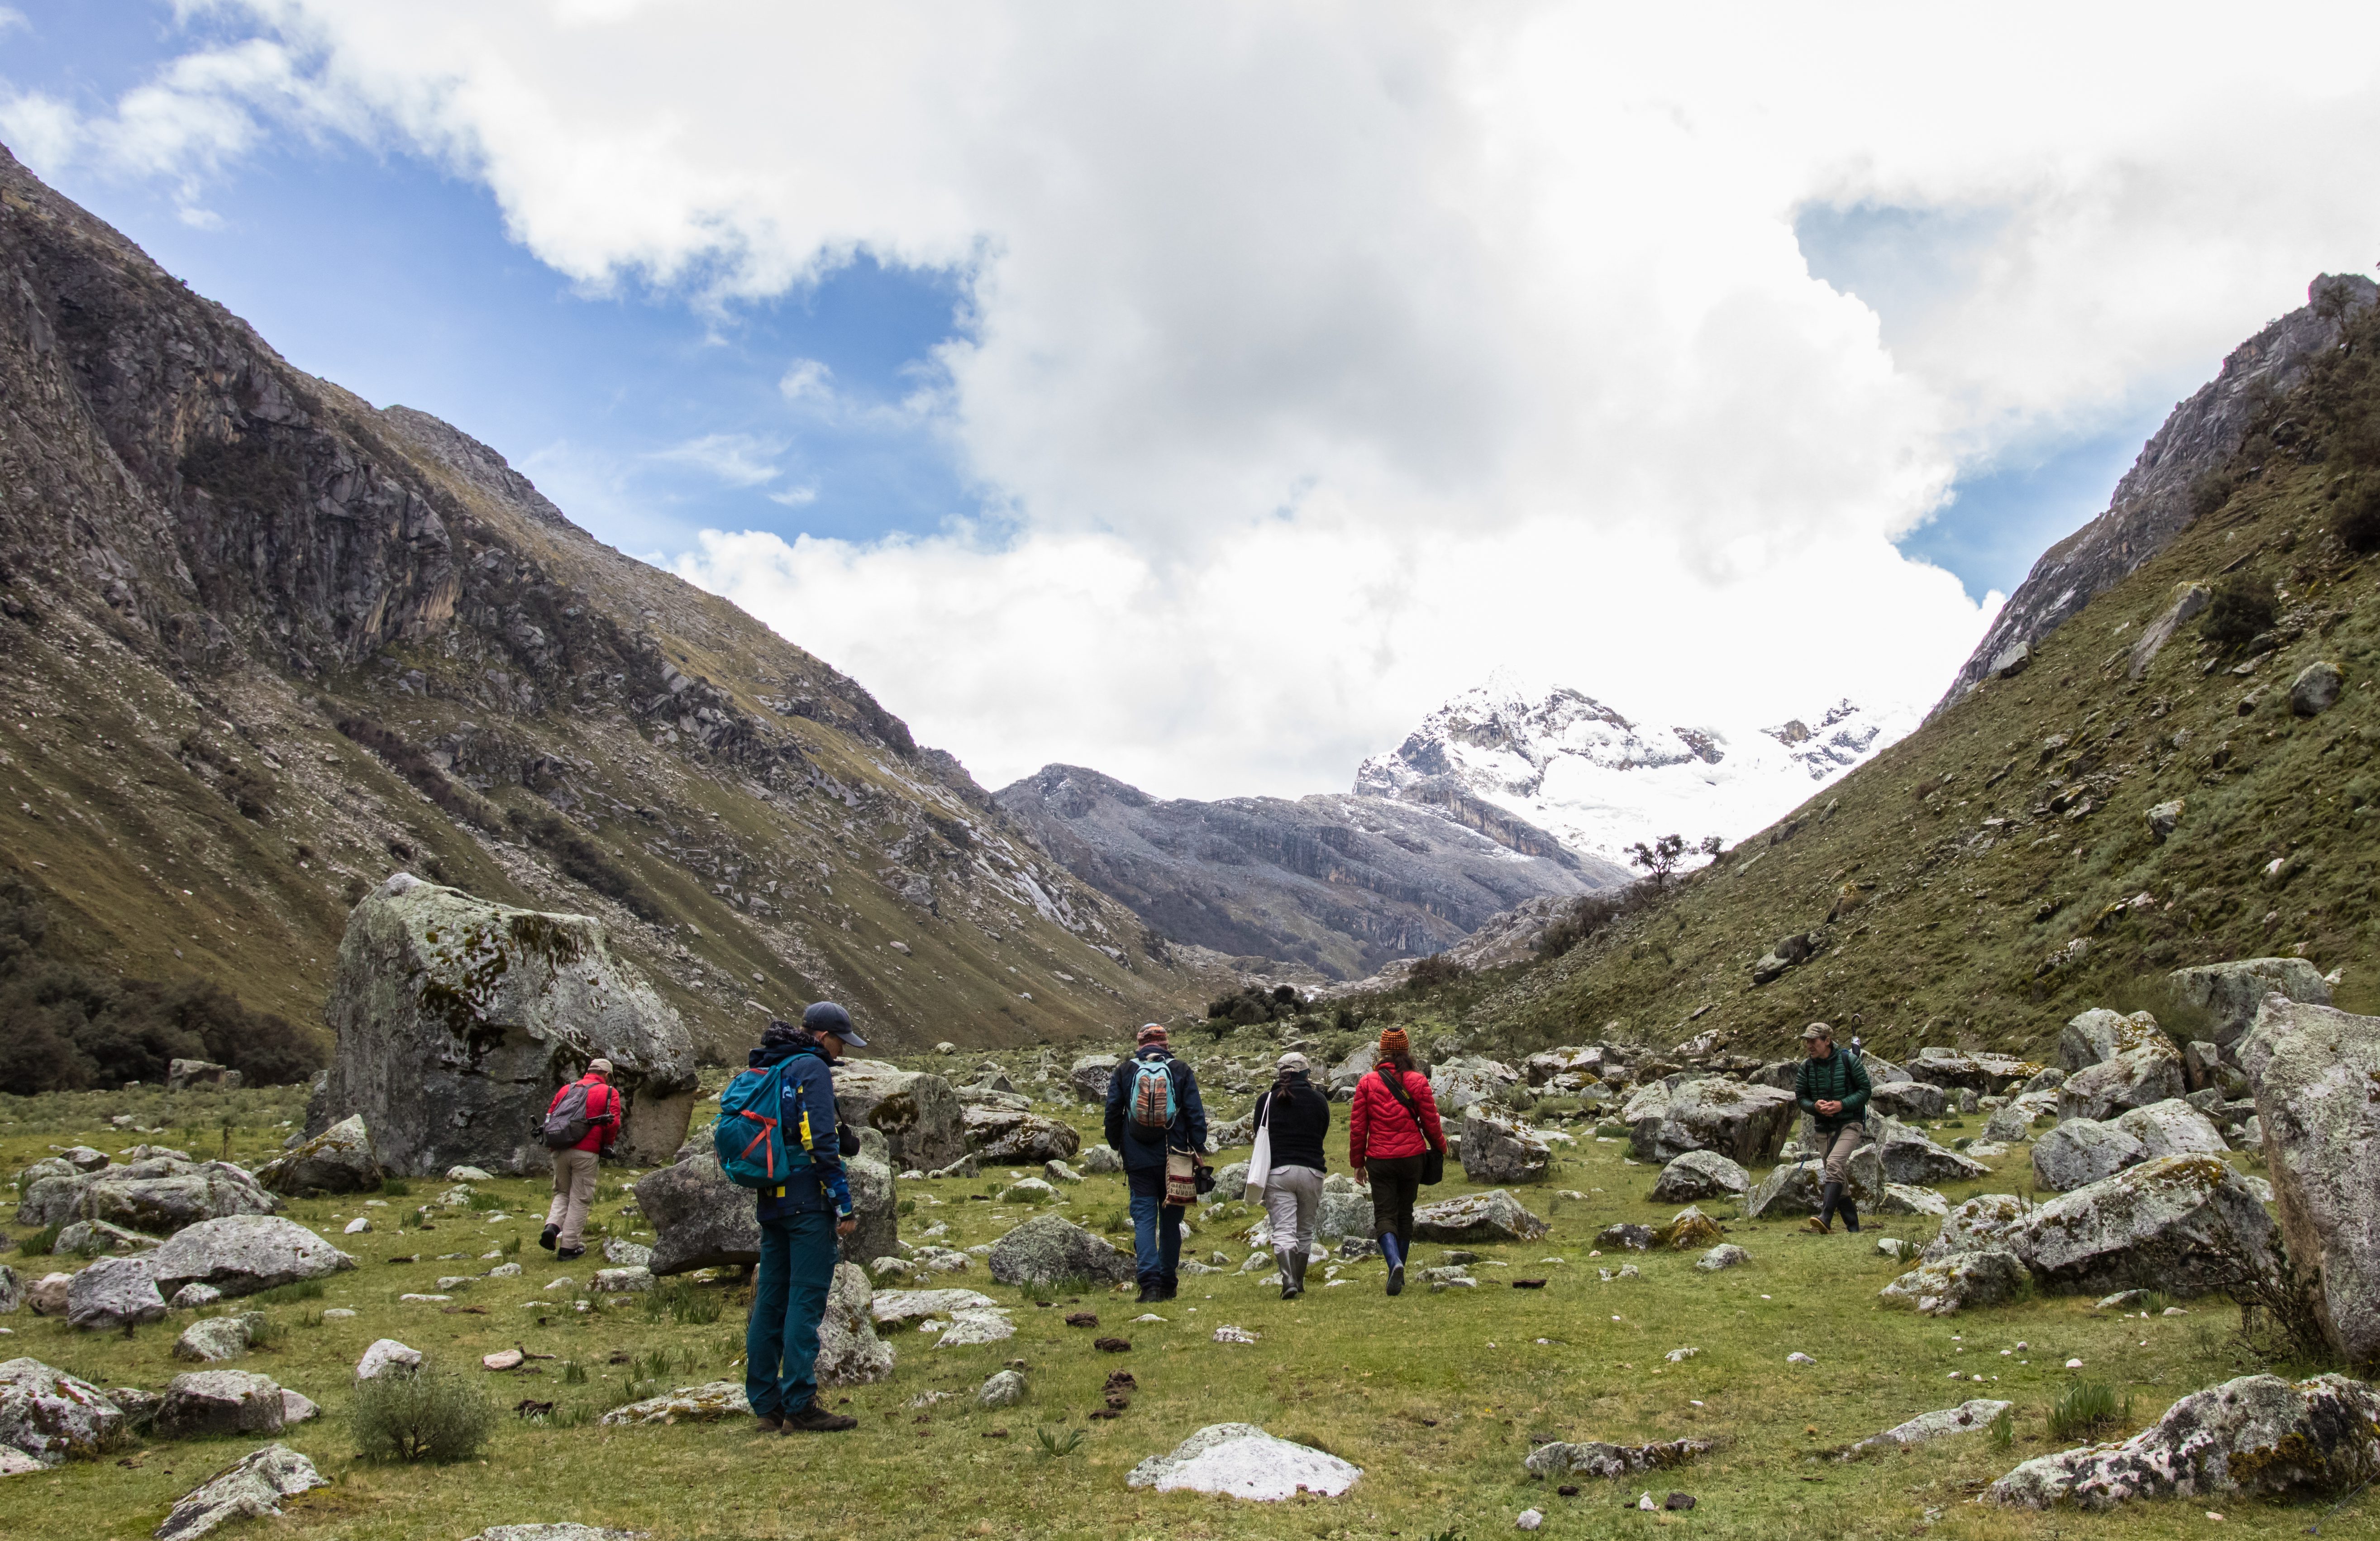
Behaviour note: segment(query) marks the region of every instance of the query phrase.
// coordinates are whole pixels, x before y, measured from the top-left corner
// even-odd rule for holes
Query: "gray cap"
[[[868,1044],[857,1032],[847,1011],[835,1002],[821,1001],[810,1005],[805,1010],[802,1025],[813,1035],[831,1034],[852,1047],[866,1048]]]
[[[1800,1039],[1806,1042],[1820,1039],[1832,1040],[1832,1031],[1828,1025],[1822,1023],[1811,1023],[1799,1036]]]
[[[1303,1073],[1310,1071],[1310,1062],[1302,1052],[1293,1050],[1281,1054],[1277,1061],[1276,1070],[1285,1073]]]

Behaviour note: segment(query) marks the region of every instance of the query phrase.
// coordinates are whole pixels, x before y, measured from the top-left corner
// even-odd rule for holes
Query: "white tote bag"
[[[1244,1199],[1250,1203],[1261,1203],[1269,1181],[1271,1159],[1269,1115],[1267,1120],[1257,1128],[1250,1159]],[[1269,1100],[1265,1111],[1269,1115],[1270,1104]]]

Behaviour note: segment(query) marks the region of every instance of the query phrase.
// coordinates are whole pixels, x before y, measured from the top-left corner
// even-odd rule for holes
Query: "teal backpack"
[[[810,1165],[808,1115],[801,1110],[795,1140],[788,1140],[783,1124],[783,1084],[788,1060],[765,1069],[747,1069],[737,1074],[720,1095],[721,1115],[714,1128],[714,1150],[723,1174],[736,1185],[759,1190],[784,1184],[794,1168]]]

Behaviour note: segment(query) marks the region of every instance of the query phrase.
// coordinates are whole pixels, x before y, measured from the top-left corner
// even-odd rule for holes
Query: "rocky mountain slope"
[[[998,792],[994,801],[1069,871],[1125,904],[1159,934],[1227,954],[1252,970],[1299,965],[1332,980],[1367,976],[1390,959],[1438,952],[1465,937],[1491,916],[1535,898],[1596,892],[1626,881],[1625,869],[1567,851],[1551,836],[1488,803],[1433,809],[1369,796],[1316,795],[1296,799],[1160,800],[1094,770],[1054,764]]]
[[[2365,307],[2291,390],[2265,401],[2244,419],[2241,448],[2216,467],[2228,493],[2044,637],[2022,673],[1991,678],[1656,904],[1621,916],[1552,963],[1463,984],[1407,1010],[1526,1046],[1604,1034],[1607,1022],[1656,1043],[1714,1028],[1749,1050],[1778,1051],[1806,1020],[1831,1020],[1897,1058],[1926,1044],[2046,1050],[2080,1008],[2129,1002],[2175,1015],[2158,983],[2170,968],[2243,957],[2300,954],[2341,974],[2338,1001],[2353,1011],[2380,1001],[2372,911],[2380,846],[2380,716],[2373,687],[2380,649],[2380,311]]]
[[[504,903],[596,915],[714,1054],[746,1043],[769,1010],[834,995],[894,1049],[949,1038],[1003,1044],[1083,1037],[1201,999],[1209,984],[1148,950],[1140,921],[1039,852],[951,757],[924,747],[864,689],[731,606],[589,539],[490,448],[423,413],[372,406],[290,367],[241,321],[198,296],[0,151],[0,870],[62,986],[10,1004],[70,1035],[99,1033],[108,997],[141,980],[199,979],[303,1024],[317,1021],[346,911],[369,886],[400,867]],[[110,1048],[117,1079],[142,1056]]]
[[[1566,687],[1530,689],[1501,673],[1439,708],[1394,750],[1366,760],[1355,773],[1355,793],[1432,807],[1469,822],[1478,808],[1528,821],[1582,855],[1623,864],[1629,844],[1677,832],[1692,843],[1710,834],[1738,841],[1913,727],[1913,717],[1839,703],[1807,721],[1794,717],[1771,726],[1661,726],[1633,721],[1596,698]]]
[[[2155,556],[2193,518],[2223,503],[2232,487],[2223,472],[2236,459],[2244,474],[2300,448],[2301,426],[2267,411],[2273,400],[2298,385],[2313,361],[2336,346],[2346,322],[2380,300],[2380,286],[2359,275],[2325,275],[2309,285],[2308,304],[2270,323],[2227,356],[2216,378],[2176,406],[2116,488],[2107,511],[2045,552],[2005,605],[1934,711],[1945,710],[1994,671],[2022,667],[2029,649],[2098,595]]]

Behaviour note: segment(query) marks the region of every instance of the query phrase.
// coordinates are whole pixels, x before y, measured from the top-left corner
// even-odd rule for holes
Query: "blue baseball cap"
[[[810,1004],[804,1013],[803,1027],[813,1035],[832,1034],[852,1047],[868,1048],[867,1040],[858,1034],[847,1011],[838,1004],[828,1001]]]

